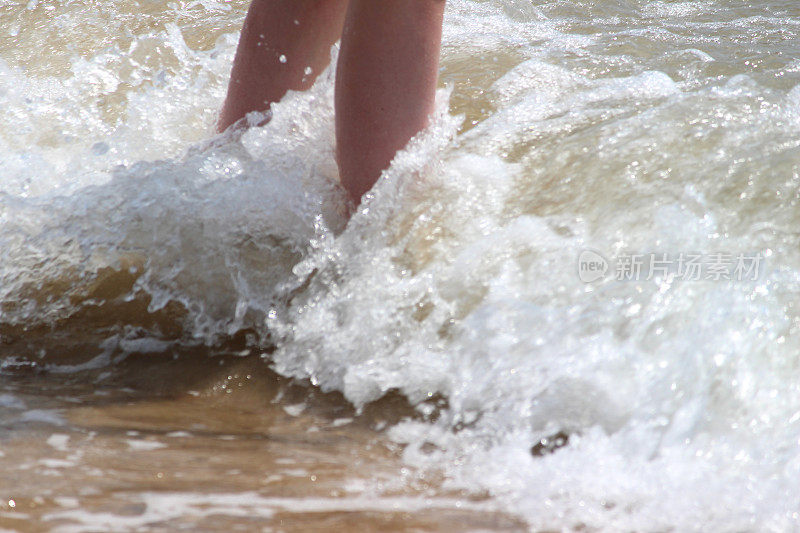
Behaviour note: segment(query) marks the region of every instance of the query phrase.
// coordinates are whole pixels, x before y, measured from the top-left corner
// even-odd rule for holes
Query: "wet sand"
[[[113,367],[65,374],[29,359],[6,355],[0,381],[6,406],[21,408],[17,416],[5,415],[0,436],[2,481],[0,485],[0,527],[21,531],[175,530],[179,529],[290,531],[469,531],[523,531],[523,522],[495,511],[487,496],[447,491],[435,472],[414,472],[401,463],[402,448],[389,440],[380,430],[404,418],[418,416],[402,397],[393,394],[370,406],[359,416],[339,394],[324,394],[314,387],[282,378],[269,369],[267,360],[232,343],[217,349],[183,349],[154,354],[133,354]]]

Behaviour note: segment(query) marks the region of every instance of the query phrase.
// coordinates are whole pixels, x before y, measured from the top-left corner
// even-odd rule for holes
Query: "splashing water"
[[[244,5],[201,1],[137,14],[129,4],[33,3],[0,7],[0,303],[6,336],[41,327],[81,331],[97,366],[110,364],[114,353],[158,351],[166,345],[215,346],[246,331],[250,349],[270,350],[267,360],[280,375],[308,380],[324,392],[339,392],[360,411],[389,393],[400,392],[419,414],[385,430],[403,449],[405,465],[444,478],[443,488],[491,495],[493,504],[523,519],[532,530],[790,530],[798,527],[796,479],[800,473],[800,368],[796,295],[800,293],[798,239],[800,172],[800,9],[788,2],[531,2],[451,0],[446,18],[439,106],[433,125],[402,151],[349,221],[334,159],[331,69],[306,93],[291,93],[273,108],[269,122],[214,137],[213,124],[222,99]],[[587,283],[579,274],[579,256],[589,249],[607,263],[607,273]],[[690,279],[675,268],[682,253],[705,259],[701,280]],[[758,258],[758,272],[742,277],[720,268],[741,256]],[[73,358],[50,346],[41,363],[63,371]],[[42,26],[43,16],[65,31],[60,43]],[[110,34],[78,29],[98,27],[113,12]],[[642,260],[636,272],[620,268],[624,257]],[[553,438],[563,441],[546,453],[531,453]],[[42,42],[53,48],[53,58],[40,58]],[[276,505],[252,498],[254,509]],[[654,257],[670,263],[656,271]]]

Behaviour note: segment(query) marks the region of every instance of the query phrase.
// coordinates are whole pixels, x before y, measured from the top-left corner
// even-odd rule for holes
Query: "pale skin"
[[[253,0],[247,15],[234,62],[226,100],[219,119],[218,130],[223,131],[252,111],[262,111],[282,98],[288,90],[307,90],[330,62],[330,47],[341,38],[335,89],[337,155],[341,184],[357,204],[389,165],[394,156],[417,133],[427,126],[434,106],[445,0]]]

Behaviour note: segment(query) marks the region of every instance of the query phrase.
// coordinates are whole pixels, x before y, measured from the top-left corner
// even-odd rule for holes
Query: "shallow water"
[[[131,356],[110,372],[105,370],[58,377],[20,368],[4,371],[2,457],[3,487],[13,498],[5,500],[0,525],[22,531],[172,530],[194,528],[205,530],[256,530],[405,529],[438,530],[452,527],[518,531],[523,522],[495,512],[484,496],[441,489],[441,481],[432,476],[420,476],[400,463],[398,446],[379,434],[379,429],[414,412],[399,396],[386,398],[358,417],[340,395],[323,395],[307,387],[290,383],[268,370],[259,357],[209,355],[205,349],[159,355]]]
[[[445,26],[439,112],[433,125],[402,152],[349,222],[333,159],[332,71],[306,93],[287,95],[265,125],[214,136],[213,131],[245,6],[241,3],[32,2],[0,4],[0,378],[3,526],[22,529],[125,530],[189,527],[289,530],[323,529],[788,531],[798,527],[800,451],[798,190],[800,186],[800,11],[794,2],[548,2],[450,0]]]

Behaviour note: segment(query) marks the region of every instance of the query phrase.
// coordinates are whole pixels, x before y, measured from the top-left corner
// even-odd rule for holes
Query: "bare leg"
[[[319,73],[327,66],[330,60],[330,47],[340,38],[348,0],[253,0],[244,23],[230,79],[227,96],[218,123],[218,131],[222,131],[252,111],[265,110],[270,103],[279,101],[288,90],[305,90],[311,86]],[[307,68],[311,68],[311,74],[307,74]]]
[[[445,0],[351,0],[345,23],[336,79],[336,118],[337,152],[341,182],[356,202],[368,191],[399,150],[417,133],[426,127],[433,108],[437,80],[443,16]]]

